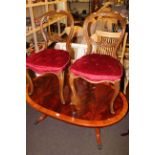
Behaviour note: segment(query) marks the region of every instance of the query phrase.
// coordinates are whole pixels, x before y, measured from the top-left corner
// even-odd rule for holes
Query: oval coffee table
[[[76,108],[75,106],[70,104],[70,90],[67,78],[64,88],[64,96],[66,104],[62,104],[58,94],[59,87],[57,78],[53,75],[47,74],[43,76],[37,77],[33,80],[34,84],[34,93],[29,97],[28,90],[29,86],[27,83],[26,92],[26,99],[28,104],[35,109],[40,112],[44,114],[44,116],[49,116],[65,122],[80,126],[87,127],[95,128],[96,132],[97,143],[101,145],[100,128],[112,125],[118,122],[124,118],[128,111],[128,104],[126,98],[124,94],[120,92],[114,103],[115,114],[111,114],[109,107],[110,99],[113,94],[113,90],[111,86],[103,84],[90,84],[83,80],[79,78],[76,82],[76,87],[79,97],[81,101],[80,107]],[[77,109],[82,109],[78,112]]]

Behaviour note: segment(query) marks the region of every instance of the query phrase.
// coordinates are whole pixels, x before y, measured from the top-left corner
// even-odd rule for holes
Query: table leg
[[[101,133],[100,128],[95,128],[96,134],[96,139],[98,146],[99,149],[103,149],[102,148],[101,136],[100,131]]]
[[[39,116],[40,117],[36,120],[35,125],[39,124],[41,122],[48,117],[46,114],[41,114],[43,115]]]

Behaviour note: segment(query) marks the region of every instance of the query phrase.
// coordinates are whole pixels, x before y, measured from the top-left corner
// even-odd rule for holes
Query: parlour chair
[[[45,48],[41,51],[37,53],[35,53],[31,55],[26,58],[26,70],[27,68],[26,75],[27,79],[30,84],[29,95],[32,95],[34,90],[33,80],[29,74],[29,70],[30,70],[36,73],[43,75],[47,73],[55,74],[57,77],[59,81],[59,87],[60,99],[63,105],[65,102],[63,95],[64,74],[64,70],[70,61],[70,56],[74,55],[72,54],[73,51],[70,45],[71,40],[73,36],[73,32],[74,22],[73,18],[71,14],[65,11],[51,11],[46,13],[41,17],[40,18],[40,23],[41,31],[43,38],[45,42]],[[50,24],[54,18],[61,18],[64,17],[63,19],[65,20],[66,24],[66,26],[70,26],[70,30],[69,34],[64,37],[63,37],[62,33],[50,32],[54,29],[51,28],[51,24]],[[61,50],[52,48],[48,48],[49,43],[55,43],[57,42],[66,42],[66,49],[68,50]]]
[[[76,91],[75,83],[75,79],[80,78],[84,79],[88,82],[95,84],[102,83],[109,83],[113,86],[114,90],[114,93],[110,104],[109,102],[110,108],[110,110],[111,114],[115,114],[115,111],[113,106],[116,98],[120,90],[120,83],[123,73],[123,67],[119,60],[117,58],[117,50],[119,49],[125,35],[126,23],[125,19],[118,13],[110,12],[97,12],[90,15],[85,19],[83,28],[85,40],[87,45],[87,50],[86,55],[80,58],[73,63],[70,68],[70,78],[69,80],[72,93],[71,100],[71,104],[76,106],[75,107],[77,108],[77,112],[80,111],[81,104]],[[100,19],[109,19],[116,20],[118,21],[118,25],[114,32],[110,32],[103,30],[96,29],[93,34],[90,33],[91,29],[91,25],[92,25]],[[95,48],[92,47],[95,46]]]

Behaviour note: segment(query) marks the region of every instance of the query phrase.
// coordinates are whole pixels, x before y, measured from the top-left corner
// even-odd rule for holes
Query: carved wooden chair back
[[[41,29],[41,32],[45,42],[45,46],[48,47],[48,45],[52,42],[66,42],[66,49],[69,53],[72,58],[73,54],[73,51],[71,47],[71,41],[73,37],[74,33],[74,20],[71,14],[65,11],[61,11],[57,12],[55,11],[51,11],[46,13],[45,13],[41,19],[40,25]],[[49,24],[55,20],[58,20],[58,18],[61,19],[62,17],[61,23],[56,23],[51,26],[50,25],[52,24]],[[65,29],[67,27],[70,27],[70,30],[67,35]],[[44,29],[44,26],[45,22],[49,25],[47,29]],[[63,22],[63,27],[62,25]]]
[[[45,43],[45,49],[39,52],[37,52],[27,57],[26,62],[27,73],[26,75],[28,80],[30,84],[30,89],[29,94],[32,94],[34,90],[33,80],[31,78],[29,74],[29,70],[33,70],[32,71],[41,75],[48,73],[54,74],[57,76],[59,83],[60,98],[62,103],[66,103],[63,96],[63,92],[64,76],[65,69],[70,62],[70,59],[73,55],[73,51],[71,47],[71,41],[73,36],[74,30],[74,20],[71,14],[65,11],[50,11],[46,13],[41,17],[37,19],[40,21],[41,32]],[[57,42],[66,42],[66,50],[62,50],[53,48],[48,48],[48,47],[50,43],[54,43]],[[61,25],[60,23],[63,23],[63,21],[65,26],[70,26],[70,32],[66,36],[65,38],[63,34],[64,31],[61,32]],[[55,22],[56,24],[56,28],[58,25],[58,29],[52,31],[54,27],[53,26]],[[59,24],[58,22],[57,21],[60,20]],[[65,27],[64,28],[65,31]]]
[[[78,78],[81,78],[89,82],[94,84],[101,83],[109,83],[113,85],[114,90],[114,94],[109,104],[110,104],[110,111],[113,115],[115,113],[114,108],[114,102],[119,93],[120,89],[120,83],[123,73],[123,67],[121,63],[117,59],[117,51],[123,40],[125,34],[126,26],[126,20],[119,14],[115,12],[95,12],[90,15],[85,19],[83,27],[84,36],[87,46],[86,55],[81,57],[72,64],[70,68],[70,80],[69,80],[71,88],[72,94],[72,104],[76,106],[77,107],[77,111],[81,109],[78,107],[80,104],[80,100],[77,95],[75,86],[74,85],[74,80]],[[113,26],[113,30],[109,31],[105,29],[103,31],[103,25],[100,25],[100,27],[96,27],[92,29],[92,25],[93,27],[97,22],[101,22],[102,20],[106,20],[110,21],[110,19],[113,23],[113,20],[118,21]]]
[[[97,12],[92,14],[85,20],[83,29],[86,42],[87,46],[88,46],[87,50],[87,54],[95,53],[104,54],[112,56],[115,58],[117,58],[117,51],[120,45],[123,40],[125,32],[126,27],[126,23],[124,18],[119,14],[115,12],[107,12],[101,11],[103,12]],[[103,21],[103,25],[99,27],[96,26],[96,30],[95,28],[93,32],[91,30],[90,32],[91,26],[91,25],[95,25],[93,24],[103,20],[106,21],[108,21],[110,26],[106,28],[103,29],[105,21],[104,23]],[[96,48],[96,49],[94,52],[92,49],[93,44]]]

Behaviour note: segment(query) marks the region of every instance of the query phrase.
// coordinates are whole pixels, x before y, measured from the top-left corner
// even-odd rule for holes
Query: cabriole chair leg
[[[71,104],[75,105],[79,104],[79,100],[77,95],[75,87],[74,82],[77,77],[76,77],[71,73],[70,72],[69,82],[71,90]]]
[[[34,86],[32,80],[32,79],[29,74],[28,70],[26,70],[26,79],[27,79],[30,86],[29,88],[30,92],[29,90],[29,95],[33,95],[32,94],[34,90]]]
[[[112,98],[110,106],[110,110],[111,114],[115,114],[114,107],[114,102],[119,93],[120,87],[120,81],[116,81],[114,84],[114,94]]]
[[[62,104],[66,104],[65,103],[63,92],[64,78],[64,72],[60,72],[59,74],[56,74],[59,81],[59,91],[60,97]]]

